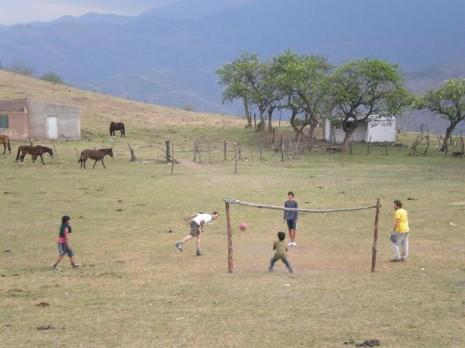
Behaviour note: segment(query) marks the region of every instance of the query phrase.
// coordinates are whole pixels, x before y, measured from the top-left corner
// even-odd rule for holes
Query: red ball
[[[241,231],[245,231],[247,228],[247,224],[243,222],[241,223],[240,223],[239,227]]]

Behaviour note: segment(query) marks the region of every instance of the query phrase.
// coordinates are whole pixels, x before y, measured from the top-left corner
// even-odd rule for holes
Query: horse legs
[[[87,158],[86,158],[82,161],[84,168],[85,170],[86,168],[86,164]]]
[[[3,143],[4,149],[3,155],[4,153],[5,155],[7,147],[5,143]]]
[[[42,164],[45,165],[45,162],[44,162],[42,154],[38,155],[40,156]]]
[[[93,169],[94,169],[98,160],[95,160],[94,162]]]
[[[101,161],[104,168],[105,170],[106,168],[106,166],[105,166],[103,158],[102,157]]]
[[[36,159],[37,159],[38,155],[32,155],[32,163],[35,163]]]

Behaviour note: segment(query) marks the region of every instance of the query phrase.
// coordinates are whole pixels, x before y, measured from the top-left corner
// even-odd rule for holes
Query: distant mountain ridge
[[[46,23],[0,27],[0,61],[5,65],[21,62],[31,67],[38,73],[54,70],[72,84],[107,93],[170,106],[191,106],[196,110],[232,113],[237,110],[234,105],[221,105],[221,93],[215,74],[216,69],[246,51],[255,52],[266,58],[288,49],[303,53],[325,54],[333,63],[337,64],[349,59],[364,57],[378,57],[399,64],[404,71],[419,72],[442,67],[465,65],[465,3],[461,0],[263,0],[197,0],[179,0],[170,5],[152,10],[135,17],[96,14],[92,13],[79,17],[65,17]],[[418,87],[410,78],[417,78],[416,74],[408,74],[409,83]]]

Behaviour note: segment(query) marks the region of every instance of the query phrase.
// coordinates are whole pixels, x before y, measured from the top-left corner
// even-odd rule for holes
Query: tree
[[[444,151],[456,126],[465,119],[465,79],[453,79],[445,81],[439,89],[430,91],[416,101],[415,106],[419,109],[427,109],[435,114],[440,116],[448,121],[449,125],[446,130],[445,138],[440,151]]]
[[[32,76],[34,72],[32,69],[22,63],[18,62],[17,62],[12,65],[12,66],[7,68],[7,70],[17,74],[20,74],[26,76]]]
[[[328,102],[328,84],[326,83],[327,75],[331,67],[326,58],[318,56],[301,56],[289,51],[273,59],[273,73],[275,76],[275,82],[279,89],[283,100],[283,105],[291,111],[290,123],[295,132],[297,137],[302,136],[304,129],[308,126],[310,126],[309,136],[311,144],[314,138],[314,133],[316,128],[326,113]]]
[[[51,82],[57,84],[64,84],[64,82],[60,76],[52,71],[50,71],[42,76],[41,78],[42,80]]]
[[[217,75],[219,76],[221,85],[224,86],[223,97],[223,102],[229,101],[233,101],[237,99],[241,99],[244,106],[245,115],[247,119],[247,126],[252,127],[252,119],[250,111],[250,107],[252,100],[252,86],[257,84],[259,72],[260,62],[259,58],[256,54],[244,53],[241,57],[228,64],[227,64],[217,71]]]
[[[359,125],[375,117],[380,117],[388,115],[395,109],[395,106],[403,103],[400,96],[404,96],[405,90],[402,85],[402,80],[397,67],[389,63],[379,60],[364,59],[346,63],[335,70],[329,80],[329,86],[331,93],[333,117],[342,118],[342,127],[345,133],[345,137],[342,146],[342,151],[347,151],[355,130]],[[400,110],[399,106],[396,110]]]

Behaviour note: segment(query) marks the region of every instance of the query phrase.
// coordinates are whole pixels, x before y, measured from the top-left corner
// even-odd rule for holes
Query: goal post
[[[231,217],[231,205],[237,205],[261,209],[285,211],[292,211],[304,213],[321,214],[359,211],[368,210],[375,210],[374,227],[374,232],[372,248],[372,253],[371,272],[375,272],[376,268],[377,245],[378,235],[379,216],[380,214],[381,202],[379,198],[373,206],[348,208],[326,209],[313,209],[291,208],[287,208],[280,206],[261,204],[232,199],[224,199],[225,204],[228,252],[228,273],[234,273],[233,246],[232,230]]]

